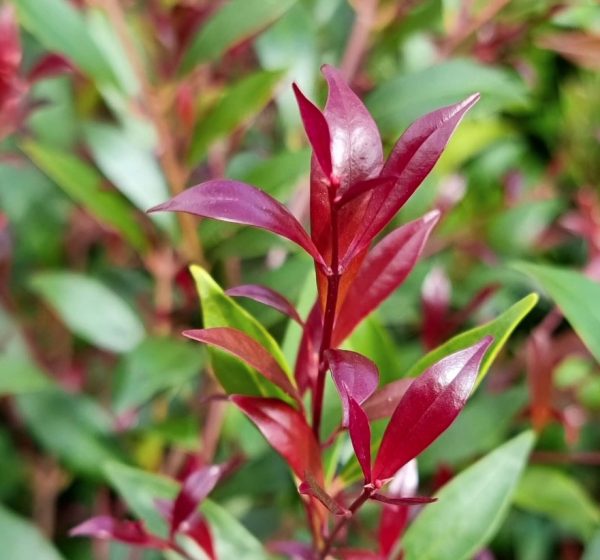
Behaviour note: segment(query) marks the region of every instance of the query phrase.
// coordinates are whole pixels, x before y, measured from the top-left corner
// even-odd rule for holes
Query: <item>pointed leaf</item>
[[[231,297],[245,297],[264,304],[282,313],[297,322],[298,324],[303,325],[303,322],[296,309],[290,301],[282,295],[274,290],[265,286],[253,284],[247,284],[228,289],[225,293]]]
[[[531,432],[525,432],[501,446],[458,475],[451,481],[435,496],[439,501],[433,506],[424,508],[411,525],[400,543],[404,553],[403,560],[466,560],[470,558],[493,538],[509,509],[511,498],[525,465],[535,439]],[[399,558],[399,550],[395,550],[390,558]]]
[[[380,176],[357,182],[353,184],[336,198],[336,201],[339,208],[351,202],[360,196],[370,191],[380,188],[387,188],[393,186],[397,180],[393,177]]]
[[[194,524],[186,533],[187,536],[197,543],[210,559],[208,560],[217,560],[212,535],[209,527],[204,518],[198,517]]]
[[[434,211],[395,230],[374,247],[368,254],[350,288],[336,322],[335,337],[336,345],[344,340],[361,321],[381,304],[404,280],[412,270],[422,252],[431,231],[439,219],[439,213]]]
[[[391,477],[404,465],[419,454],[446,430],[463,408],[473,388],[481,362],[492,340],[489,336],[471,347],[448,356],[430,368],[413,382],[396,409],[384,434],[374,467],[373,479],[383,481]]]
[[[372,480],[371,463],[371,431],[368,418],[358,402],[350,395],[348,396],[349,406],[349,431],[352,444],[365,478],[365,484],[369,484]]]
[[[18,72],[22,59],[22,51],[18,25],[15,14],[14,7],[8,4],[4,4],[0,9],[0,75],[2,79],[0,86],[4,86],[4,80],[8,81]],[[0,90],[0,103],[2,100],[3,91]]]
[[[218,328],[191,330],[182,332],[186,337],[224,350],[242,360],[255,369],[271,382],[298,401],[300,400],[298,393],[292,382],[276,361],[261,344],[243,332],[229,327],[216,327]]]
[[[300,494],[308,495],[313,497],[320,501],[330,512],[337,516],[348,517],[352,515],[350,511],[340,505],[325,491],[311,475],[307,475],[306,480],[299,485],[298,490]]]
[[[352,397],[360,404],[370,397],[376,389],[379,381],[379,374],[376,366],[372,361],[358,353],[344,350],[328,350],[326,355],[331,373],[342,402],[343,410],[343,425],[347,427],[349,410],[348,397]]]
[[[287,462],[298,478],[304,479],[307,473],[311,475],[321,484],[323,477],[319,446],[303,415],[293,408],[285,403],[276,399],[248,397],[236,395],[230,399],[252,420],[268,442]]]
[[[117,520],[109,516],[98,516],[88,520],[69,531],[71,536],[89,536],[100,539],[112,540],[143,548],[165,550],[169,547],[167,542],[152,535],[147,532],[142,522],[138,521]]]
[[[204,217],[247,225],[267,230],[282,236],[297,244],[304,249],[316,260],[322,262],[321,258],[311,239],[298,221],[285,206],[262,191],[242,182],[224,179],[215,179],[200,184],[190,188],[168,201],[151,209],[150,212],[159,211],[173,211],[184,212]]]
[[[299,108],[306,133],[315,155],[325,176],[330,179],[332,173],[331,148],[331,138],[328,124],[322,112],[309,100],[304,95],[294,82],[293,88]]]
[[[73,72],[74,68],[67,58],[61,55],[53,53],[45,55],[39,60],[35,64],[29,72],[27,77],[30,82],[35,82],[41,80],[58,76],[64,74]]]
[[[389,417],[392,415],[400,401],[414,380],[405,378],[394,381],[385,385],[379,389],[368,399],[363,404],[363,408],[370,420],[376,420]]]
[[[363,227],[357,233],[348,250],[349,255],[356,255],[366,248],[374,238],[389,222],[427,176],[441,155],[454,131],[466,113],[479,100],[479,94],[474,94],[460,103],[439,109],[420,118],[409,127],[395,145],[381,172],[382,176],[396,177],[396,183],[386,188],[374,190],[363,218]]]

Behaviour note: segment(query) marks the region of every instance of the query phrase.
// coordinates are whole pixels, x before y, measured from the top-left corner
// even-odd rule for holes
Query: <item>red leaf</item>
[[[211,466],[203,467],[189,475],[184,481],[177,497],[174,502],[171,515],[171,534],[181,531],[188,531],[191,518],[196,514],[198,506],[207,496],[213,489],[222,475],[222,468],[216,464]]]
[[[362,217],[362,226],[353,240],[348,250],[349,260],[366,248],[378,233],[383,229],[419,186],[429,173],[441,155],[454,131],[466,113],[479,100],[479,94],[475,94],[460,103],[439,109],[415,121],[405,132],[395,145],[382,170],[380,175],[395,177],[397,182],[392,186],[374,190],[367,208]]]
[[[421,292],[423,319],[422,330],[422,338],[425,349],[430,350],[437,347],[445,337],[448,330],[450,321],[448,316],[449,312],[451,293],[451,285],[449,280],[443,269],[435,266],[427,275],[423,283]]]
[[[191,528],[184,533],[198,544],[206,554],[210,560],[217,560],[217,558],[210,529],[208,525],[203,517],[198,517]]]
[[[398,506],[409,505],[428,504],[437,501],[437,498],[416,496],[414,497],[393,497],[387,496],[377,493],[376,493],[371,496],[371,499],[377,501],[390,505],[394,505]]]
[[[343,425],[347,427],[349,410],[348,397],[350,396],[360,404],[370,397],[376,389],[379,381],[379,374],[376,366],[372,361],[358,353],[344,350],[332,350],[327,350],[326,355],[332,375],[334,381],[341,398],[343,409]]]
[[[332,513],[337,516],[346,517],[351,517],[351,512],[336,502],[317,482],[311,475],[308,475],[304,481],[297,487],[300,494],[312,496],[318,500]]]
[[[203,217],[238,223],[267,230],[282,236],[297,244],[310,254],[317,262],[322,263],[322,258],[312,241],[302,226],[285,206],[261,190],[241,182],[225,179],[214,179],[187,189],[170,200],[152,208],[148,212],[163,211],[173,211],[184,212]]]
[[[15,15],[14,8],[8,4],[6,4],[0,8],[0,87],[5,80],[10,80],[14,74],[18,71],[22,58],[22,52],[19,34],[19,30]]]
[[[51,53],[42,57],[31,70],[28,75],[28,79],[31,83],[42,79],[49,78],[64,74],[73,72],[74,69],[72,65],[66,58],[61,55],[53,53]]]
[[[341,343],[363,319],[381,304],[404,280],[412,270],[421,254],[430,233],[439,217],[438,211],[432,211],[421,218],[396,229],[375,246],[366,257],[348,293],[336,322],[334,341],[334,345]]]
[[[117,520],[109,516],[98,516],[92,518],[72,529],[69,533],[72,536],[89,536],[101,539],[117,541],[144,548],[158,549],[163,550],[169,548],[169,543],[147,532],[142,522],[138,521]]]
[[[352,444],[365,478],[365,484],[370,483],[372,479],[371,470],[371,431],[368,418],[363,410],[356,400],[351,396],[349,396],[349,431]]]
[[[375,463],[373,475],[375,481],[384,481],[390,478],[405,464],[420,453],[445,431],[463,408],[473,388],[481,361],[492,341],[492,337],[485,337],[481,342],[448,356],[432,366],[413,382],[396,409],[385,431]]]
[[[394,185],[397,180],[393,177],[389,177],[381,176],[354,183],[345,191],[339,195],[336,200],[338,207],[342,207],[360,196],[365,194],[378,188],[390,187]]]
[[[274,290],[261,285],[248,284],[238,286],[227,290],[226,295],[234,297],[245,297],[264,304],[280,312],[289,317],[302,326],[303,322],[297,311],[291,302],[286,298]]]
[[[322,334],[322,317],[320,305],[316,302],[308,315],[300,343],[295,366],[295,380],[302,395],[310,387],[312,387],[317,377],[319,364],[319,358],[318,353],[321,342]]]
[[[267,441],[287,462],[298,478],[304,479],[308,472],[321,484],[323,479],[320,449],[312,431],[302,414],[281,400],[237,395],[230,398],[256,425]]]
[[[414,380],[411,378],[402,378],[385,385],[379,389],[362,404],[363,409],[371,421],[389,417],[393,414],[398,404]]]
[[[325,176],[330,179],[332,173],[331,148],[331,138],[328,124],[322,112],[309,100],[304,95],[294,82],[293,87],[294,92],[299,108],[306,133],[318,161]]]
[[[268,544],[268,550],[275,554],[285,555],[292,560],[317,560],[317,556],[312,546],[308,545],[307,543],[295,541],[275,541]]]
[[[338,549],[336,552],[336,556],[338,556],[343,560],[386,560],[386,558],[377,553],[370,551],[366,550],[354,549]]]
[[[261,344],[243,332],[229,327],[216,327],[216,328],[189,330],[182,333],[186,337],[224,350],[242,360],[255,369],[271,382],[298,401],[301,401],[297,390],[293,385],[290,379],[278,363]]]

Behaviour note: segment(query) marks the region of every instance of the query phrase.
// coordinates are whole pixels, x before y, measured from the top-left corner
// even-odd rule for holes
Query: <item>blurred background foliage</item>
[[[218,391],[200,346],[182,341],[180,330],[200,325],[197,296],[186,266],[191,262],[203,264],[223,287],[259,282],[279,290],[306,312],[314,294],[309,260],[283,241],[256,230],[180,216],[145,214],[145,210],[195,182],[222,175],[253,183],[287,204],[297,216],[307,219],[309,153],[290,85],[295,80],[311,98],[324,102],[323,63],[338,65],[372,112],[388,149],[413,119],[479,91],[482,99],[458,130],[438,166],[396,219],[399,224],[438,206],[444,212],[424,259],[406,283],[352,336],[351,347],[375,359],[385,381],[404,376],[421,356],[454,334],[493,319],[534,288],[543,299],[518,328],[458,423],[420,459],[421,489],[427,493],[529,424],[539,432],[537,447],[516,492],[510,512],[480,558],[530,560],[600,558],[600,368],[600,6],[593,0],[10,0],[19,23],[22,58],[13,75],[0,78],[14,85],[15,97],[0,100],[0,528],[3,557],[12,560],[156,558],[152,552],[133,557],[124,546],[67,538],[67,530],[91,514],[132,512],[152,521],[150,496],[173,493],[167,481],[151,473],[176,478],[188,462],[218,460],[242,453],[247,463],[217,489],[207,510],[225,558],[266,557],[256,540],[302,537],[303,521],[293,482],[279,459],[240,414],[205,397]],[[240,302],[277,337],[292,362],[299,332],[270,309]],[[30,70],[48,53],[63,54],[72,64],[67,72],[34,80]],[[359,538],[369,546],[369,528]]]

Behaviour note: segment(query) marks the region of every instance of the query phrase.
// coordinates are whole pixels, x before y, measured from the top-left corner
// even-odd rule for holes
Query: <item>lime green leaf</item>
[[[571,325],[597,361],[600,362],[600,283],[586,277],[582,273],[565,269],[519,262],[514,265],[516,269],[528,275],[538,282],[555,302]]]
[[[231,0],[222,7],[200,30],[194,37],[182,60],[181,68],[182,72],[188,72],[194,69],[197,65],[217,59],[230,48],[262,30],[280,17],[295,4],[297,0]]]
[[[31,282],[32,289],[49,304],[72,331],[94,345],[113,352],[126,352],[132,350],[144,337],[144,327],[132,309],[116,294],[103,284],[88,276],[69,272],[46,272],[35,275]]]
[[[239,81],[226,90],[216,104],[197,125],[193,135],[188,160],[193,163],[199,162],[204,156],[210,145],[217,140],[227,135],[247,121],[261,110],[271,98],[274,90],[280,79],[282,74],[278,72],[261,71],[253,74]]]
[[[115,411],[121,412],[141,405],[160,391],[179,387],[198,375],[203,365],[204,355],[203,349],[186,341],[167,338],[148,338],[132,351],[123,357],[123,362],[117,376],[114,403]]]
[[[459,474],[436,495],[438,502],[425,506],[407,531],[401,543],[405,554],[404,560],[467,560],[492,539],[508,511],[512,496],[525,465],[534,441],[533,433],[525,432],[501,446]]]
[[[191,266],[191,272],[195,281],[200,298],[205,328],[222,327],[230,327],[243,331],[264,346],[291,379],[290,369],[279,346],[272,337],[251,315],[225,294],[222,290],[205,270],[198,266]],[[223,352],[211,348],[209,351],[215,372],[224,389],[229,393],[284,397],[284,393],[253,370],[237,359]]]
[[[487,353],[482,363],[477,383],[481,383],[495,358],[515,328],[531,310],[536,304],[539,298],[536,294],[529,294],[493,320],[483,325],[473,328],[454,337],[419,360],[408,372],[407,377],[415,377],[442,358],[471,345],[485,336],[493,336],[494,340]]]
[[[584,541],[588,540],[600,526],[600,510],[586,491],[574,478],[555,468],[543,466],[531,466],[525,472],[516,491],[514,501],[515,505],[528,511],[546,516],[555,521],[567,531],[575,534]]]
[[[106,83],[115,83],[115,76],[99,48],[90,35],[84,13],[79,10],[67,0],[14,0],[21,22],[48,50],[62,53],[74,62],[76,66],[96,81]]]
[[[62,557],[49,541],[43,537],[38,528],[26,520],[16,515],[0,504],[0,543],[2,543],[2,554],[4,558],[12,560],[61,560]]]
[[[120,458],[117,449],[109,437],[112,429],[110,417],[92,400],[82,395],[72,395],[56,390],[20,396],[17,401],[21,413],[30,431],[43,447],[75,471],[94,477],[100,477],[102,463]]]
[[[37,167],[49,177],[72,198],[103,224],[110,226],[122,234],[129,243],[137,249],[142,250],[147,244],[139,225],[134,217],[132,208],[117,193],[105,190],[102,185],[102,179],[96,170],[73,155],[30,141],[26,141],[21,144],[22,150],[27,154]]]
[[[0,395],[16,395],[29,393],[44,390],[52,387],[52,382],[42,371],[29,361],[7,356],[0,356]]]

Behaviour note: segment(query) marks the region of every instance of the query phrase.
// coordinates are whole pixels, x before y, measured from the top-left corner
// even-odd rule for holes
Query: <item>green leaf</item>
[[[204,327],[208,328],[228,326],[244,332],[260,343],[274,357],[285,372],[292,380],[292,374],[280,348],[270,334],[246,311],[234,301],[225,295],[223,291],[207,272],[199,266],[192,266],[190,270],[195,280],[201,303]],[[240,394],[284,397],[283,392],[252,369],[237,359],[223,352],[211,348],[209,352],[211,356],[215,373],[226,392]]]
[[[215,60],[225,53],[228,49],[236,45],[265,28],[280,17],[295,4],[297,0],[232,0],[227,3],[205,24],[193,38],[188,49],[185,53],[181,65],[181,72],[188,73],[200,64]]]
[[[600,284],[579,272],[559,268],[519,262],[514,264],[514,268],[528,275],[538,282],[556,303],[573,328],[597,361],[600,362]]]
[[[590,539],[600,526],[600,510],[586,491],[575,478],[555,468],[543,466],[531,466],[525,472],[517,488],[514,499],[515,505],[528,511],[546,516],[553,520],[567,531],[576,535],[584,541]]]
[[[40,369],[31,362],[26,360],[7,356],[0,356],[0,395],[16,395],[29,393],[44,390],[52,387],[52,382]]]
[[[58,552],[51,543],[47,541],[36,527],[28,521],[16,515],[0,504],[0,543],[2,543],[2,556],[8,560],[61,560],[62,556]]]
[[[419,360],[407,373],[407,377],[415,377],[419,375],[429,367],[444,357],[469,346],[486,336],[493,336],[494,340],[487,353],[481,365],[477,384],[481,383],[494,360],[509,337],[516,327],[536,304],[539,298],[533,293],[522,299],[492,321],[464,332],[454,337]]]
[[[496,449],[462,472],[446,485],[436,495],[438,502],[426,506],[408,529],[401,543],[405,554],[403,560],[467,560],[492,539],[508,511],[512,496],[525,465],[534,442],[533,432],[525,432]],[[391,557],[398,558],[398,551]]]
[[[111,352],[126,352],[132,350],[143,338],[145,334],[143,325],[133,311],[120,297],[94,278],[82,274],[67,272],[46,272],[35,275],[31,281],[31,288],[46,301],[73,332],[92,344]]]
[[[73,155],[49,147],[32,141],[26,141],[21,144],[21,148],[42,172],[48,176],[73,199],[103,224],[110,226],[122,234],[127,241],[138,250],[143,250],[147,246],[147,242],[134,216],[132,208],[116,193],[103,189],[102,178],[96,170]]]
[[[600,531],[597,531],[586,547],[585,552],[581,560],[597,560],[600,556]]]
[[[435,109],[460,101],[475,92],[481,92],[481,100],[474,109],[473,114],[490,114],[502,109],[523,107],[527,100],[525,84],[516,75],[500,68],[479,64],[471,60],[463,59],[455,59],[409,74],[402,74],[386,81],[367,97],[367,105],[384,136],[397,136],[411,123],[419,117]]]
[[[123,357],[123,362],[117,376],[114,400],[114,408],[117,413],[140,406],[159,392],[181,386],[198,375],[202,367],[204,359],[203,349],[191,343],[176,339],[151,337],[145,340],[131,352]]]
[[[101,476],[101,467],[104,462],[119,459],[120,455],[114,444],[110,439],[112,424],[110,417],[92,400],[82,395],[72,395],[57,390],[19,396],[17,400],[20,411],[30,431],[43,447],[75,471],[95,478]]]
[[[96,81],[106,83],[116,83],[113,71],[90,34],[85,17],[85,13],[79,10],[67,0],[14,0],[22,24],[49,50],[61,53],[74,62],[76,66]]]
[[[198,163],[204,156],[210,145],[217,140],[229,134],[259,112],[272,97],[273,92],[281,77],[281,72],[262,71],[253,74],[238,81],[225,91],[214,107],[200,120],[195,129],[192,140],[188,160],[192,163]]]

